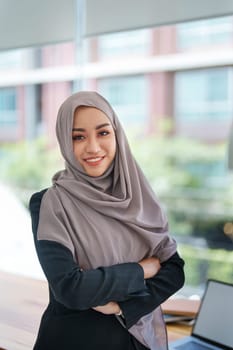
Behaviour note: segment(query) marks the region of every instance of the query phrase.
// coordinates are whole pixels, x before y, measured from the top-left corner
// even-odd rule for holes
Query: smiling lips
[[[105,157],[105,156],[101,157],[93,157],[85,159],[84,159],[87,164],[91,166],[96,166],[100,164],[101,162]]]

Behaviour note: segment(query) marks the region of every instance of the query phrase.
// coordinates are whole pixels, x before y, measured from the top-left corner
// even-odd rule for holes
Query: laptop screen
[[[233,347],[233,327],[232,329],[233,321],[233,285],[227,284],[213,280],[209,280],[205,294],[203,298],[202,302],[197,319],[195,325],[193,329],[192,335],[197,336],[218,344],[229,347]]]

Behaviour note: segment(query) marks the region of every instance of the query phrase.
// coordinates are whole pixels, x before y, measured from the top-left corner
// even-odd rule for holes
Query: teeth
[[[97,158],[88,159],[85,161],[90,162],[96,162],[102,159],[103,158],[99,157]]]

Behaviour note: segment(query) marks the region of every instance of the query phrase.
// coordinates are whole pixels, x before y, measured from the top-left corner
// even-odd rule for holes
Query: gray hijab
[[[38,239],[56,241],[67,247],[72,253],[75,260],[84,270],[126,262],[137,262],[146,257],[157,256],[163,263],[176,252],[176,243],[169,235],[166,217],[156,197],[144,175],[135,160],[130,150],[125,134],[115,113],[111,106],[102,96],[95,92],[84,91],[73,94],[61,105],[58,114],[56,127],[57,137],[61,152],[65,160],[65,169],[55,174],[53,178],[53,185],[45,194],[42,201],[38,231]],[[88,176],[76,159],[73,152],[72,137],[73,118],[75,110],[80,106],[87,106],[97,108],[106,114],[110,121],[115,132],[117,147],[115,158],[111,166],[102,176],[96,177]],[[129,330],[143,343],[151,349],[166,349],[166,339],[164,323],[162,321],[160,308],[157,308],[154,312],[142,318],[138,323]],[[137,334],[139,329],[141,336]],[[154,330],[151,333],[151,326]]]

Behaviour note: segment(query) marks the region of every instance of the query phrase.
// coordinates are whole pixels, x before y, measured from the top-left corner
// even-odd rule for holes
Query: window
[[[150,38],[150,31],[145,29],[141,30],[126,32],[117,33],[104,35],[99,37],[98,41],[99,55],[99,59],[103,59],[107,58],[118,57],[124,55],[129,55],[132,57],[133,54],[146,54],[149,52]]]
[[[232,43],[233,35],[233,17],[232,16],[228,17],[218,18],[213,19],[196,21],[177,25],[177,47],[180,49],[191,49],[197,47],[205,48],[211,45],[217,45],[221,44]]]
[[[22,60],[23,50],[16,50],[12,51],[8,51],[2,52],[0,54],[0,70],[5,69],[20,68],[22,64]]]
[[[60,104],[70,93],[73,85],[73,91],[78,91],[82,87],[100,92],[113,106],[127,133],[135,156],[168,213],[170,230],[178,242],[178,248],[185,261],[187,291],[181,292],[188,295],[198,292],[207,278],[220,278],[226,281],[232,281],[233,272],[232,268],[233,186],[232,176],[225,170],[226,144],[233,113],[233,69],[230,61],[227,67],[224,54],[218,57],[218,66],[213,66],[212,56],[226,49],[232,55],[233,41],[233,17],[218,18],[192,22],[169,26],[103,35],[93,38],[86,38],[83,44],[75,48],[75,42],[44,46],[40,48],[0,53],[0,69],[9,69],[11,76],[19,68],[30,69],[29,74],[35,77],[34,81],[24,81],[18,97],[18,88],[3,87],[0,91],[0,124],[2,141],[14,141],[24,136],[32,138],[44,135],[53,145],[52,138],[57,110]],[[185,51],[198,49],[197,57],[205,57],[205,69],[200,69],[197,61],[189,71],[185,61],[191,56]],[[85,73],[82,79],[77,78],[74,53],[76,49],[77,63],[83,63]],[[119,74],[115,70],[113,76],[110,70],[102,68],[119,65],[123,68]],[[23,194],[28,185],[28,181],[21,182],[20,176],[18,182]],[[132,73],[130,63],[138,59],[137,73]],[[18,104],[22,110],[19,121]],[[64,69],[53,69],[63,64]],[[177,64],[176,56],[182,58]],[[37,72],[38,67],[47,68]],[[70,65],[72,70],[65,68]]]
[[[115,78],[103,79],[99,80],[98,85],[99,90],[106,98],[111,103],[113,107],[116,111],[121,121],[127,128],[130,126],[138,126],[145,122],[147,115],[146,100],[147,102],[147,87],[146,80],[144,76],[134,76],[130,77],[119,77]]]
[[[176,117],[178,121],[193,122],[203,122],[230,121],[233,114],[232,91],[232,68],[227,68],[218,68],[202,70],[196,70],[185,72],[177,72],[175,79],[175,91]]]
[[[17,125],[17,121],[16,98],[16,89],[14,88],[3,88],[5,89],[0,89],[0,126],[3,127],[14,127]]]

